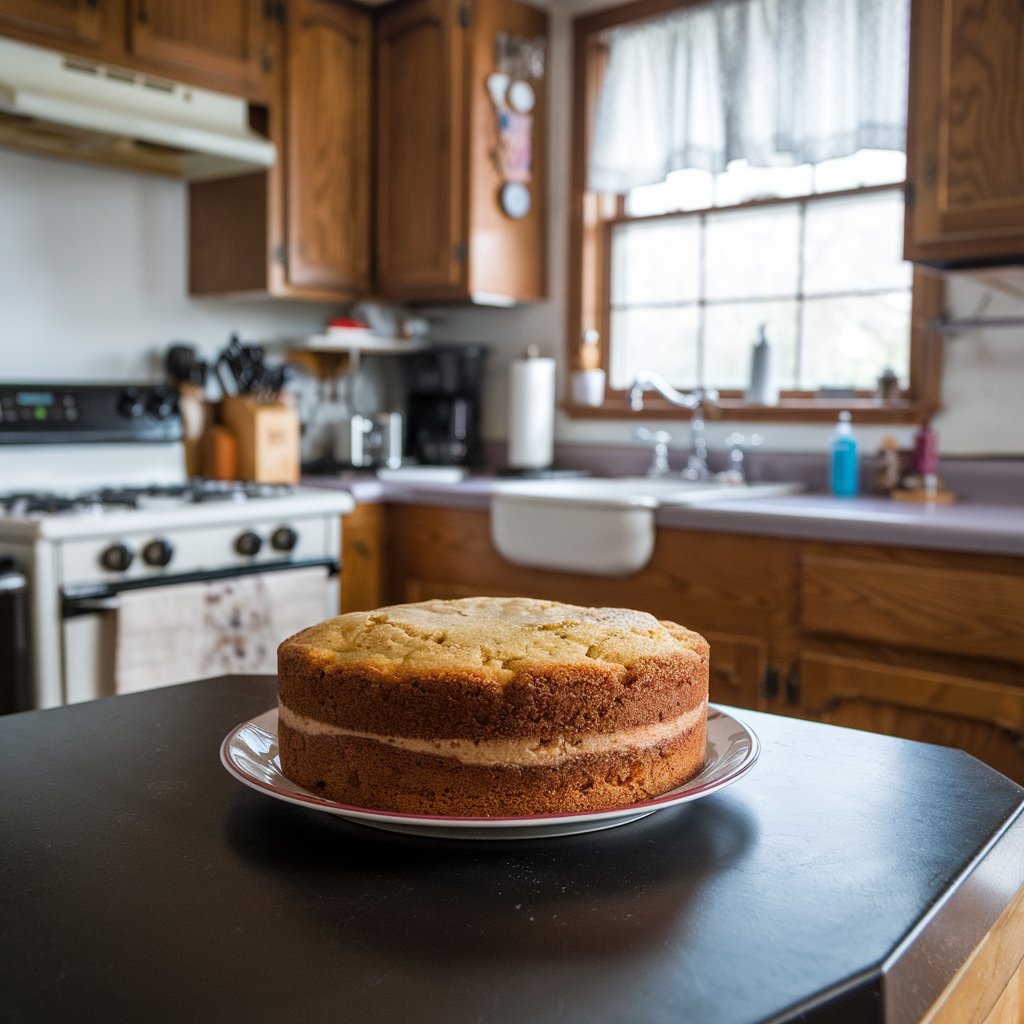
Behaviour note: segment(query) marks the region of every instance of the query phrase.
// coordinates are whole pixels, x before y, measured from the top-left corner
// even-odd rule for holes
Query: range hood
[[[196,180],[223,177],[272,166],[276,154],[274,145],[249,127],[246,100],[179,84],[0,38],[0,145]]]

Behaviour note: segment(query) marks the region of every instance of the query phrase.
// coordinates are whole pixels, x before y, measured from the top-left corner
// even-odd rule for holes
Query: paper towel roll
[[[548,357],[529,356],[510,363],[509,392],[508,463],[512,469],[544,469],[551,465],[553,457],[555,395],[555,359]]]

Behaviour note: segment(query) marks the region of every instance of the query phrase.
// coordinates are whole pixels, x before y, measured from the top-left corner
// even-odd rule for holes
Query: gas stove
[[[17,706],[42,707],[141,688],[138,675],[119,669],[134,641],[125,626],[148,591],[163,604],[154,605],[157,620],[182,621],[187,600],[213,602],[251,591],[250,606],[236,607],[232,621],[265,624],[258,671],[274,671],[275,633],[309,624],[288,617],[289,603],[320,619],[337,612],[341,516],[352,509],[351,497],[342,492],[275,483],[187,479],[180,421],[165,389],[140,385],[0,384],[0,556],[27,580],[24,638],[30,677],[14,685],[26,693]],[[224,626],[207,641],[221,651],[245,648],[245,635],[229,638]],[[222,657],[202,662],[204,674],[254,669],[252,659],[234,668]],[[306,580],[305,585],[274,604],[285,580]],[[17,639],[0,636],[0,690],[4,684],[3,641],[14,651]],[[156,667],[150,674],[155,681],[169,681]],[[182,680],[200,669],[181,667]]]
[[[36,516],[70,514],[100,515],[111,511],[180,509],[184,506],[212,502],[242,502],[255,499],[291,496],[296,491],[292,485],[214,480],[196,480],[181,484],[105,487],[70,492],[48,491],[31,491],[24,493],[0,494],[0,514],[11,516]]]

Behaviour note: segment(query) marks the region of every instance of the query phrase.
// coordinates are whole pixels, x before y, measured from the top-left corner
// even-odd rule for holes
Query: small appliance
[[[407,400],[407,445],[409,453],[419,464],[479,466],[481,462],[481,387],[486,348],[476,345],[436,345],[429,349],[411,354],[403,361]]]

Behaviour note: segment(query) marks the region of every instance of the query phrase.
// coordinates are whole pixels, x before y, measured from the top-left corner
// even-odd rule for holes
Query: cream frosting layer
[[[416,753],[452,758],[464,764],[483,766],[554,766],[581,755],[620,752],[625,749],[643,749],[687,733],[707,716],[706,701],[698,707],[666,722],[608,733],[597,733],[572,742],[561,735],[550,740],[530,738],[479,740],[448,738],[431,739],[382,735],[343,728],[298,714],[283,704],[279,704],[279,719],[293,729],[308,736],[325,736],[362,738]]]

